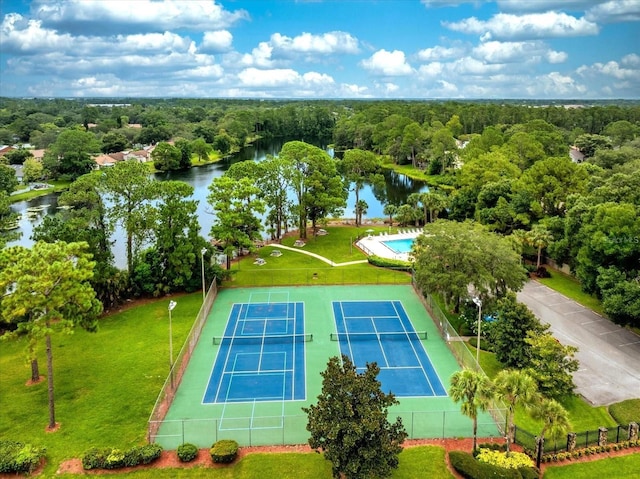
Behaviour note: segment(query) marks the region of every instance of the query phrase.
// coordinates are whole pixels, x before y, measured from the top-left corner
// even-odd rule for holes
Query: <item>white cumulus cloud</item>
[[[325,55],[329,54],[340,53],[354,54],[359,53],[358,40],[349,34],[341,31],[333,31],[318,35],[314,35],[306,32],[294,37],[290,37],[277,33],[273,34],[269,40],[274,49],[287,53],[314,54],[321,54]]]
[[[361,61],[360,65],[374,75],[387,76],[405,76],[411,74],[413,70],[406,60],[404,52],[397,50],[390,52],[384,49],[375,52],[370,58]]]
[[[498,13],[488,20],[480,20],[475,17],[468,18],[458,22],[443,22],[443,26],[461,33],[482,35],[483,39],[532,39],[547,38],[570,37],[590,35],[596,35],[599,31],[598,25],[583,18],[577,18],[562,12],[549,11],[542,13],[536,13],[521,15]]]
[[[598,4],[587,10],[585,17],[589,20],[604,23],[610,23],[628,21],[640,21],[640,2],[637,0],[610,0],[603,3]]]
[[[203,38],[199,50],[205,52],[214,52],[214,53],[227,51],[231,48],[233,40],[233,36],[228,30],[219,30],[217,31],[208,31],[203,34]]]

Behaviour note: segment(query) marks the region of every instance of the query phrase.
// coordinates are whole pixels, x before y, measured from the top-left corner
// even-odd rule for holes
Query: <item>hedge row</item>
[[[410,262],[379,257],[380,256],[370,255],[368,258],[368,262],[374,266],[390,268],[401,270],[410,271],[412,268],[412,263]]]
[[[37,468],[41,460],[46,454],[46,449],[43,447],[38,447],[28,444],[5,440],[0,440],[0,473],[31,473]]]
[[[480,462],[474,458],[472,454],[459,451],[451,451],[449,454],[450,463],[458,473],[467,479],[482,479],[486,478],[509,479],[538,479],[539,475],[535,468],[530,468],[508,469],[485,463]]]
[[[143,464],[149,464],[160,457],[163,449],[159,444],[148,444],[141,446],[135,446],[126,450],[122,450],[115,448],[92,448],[85,453],[82,458],[82,462],[84,470],[99,469],[116,469],[126,467],[131,467]]]

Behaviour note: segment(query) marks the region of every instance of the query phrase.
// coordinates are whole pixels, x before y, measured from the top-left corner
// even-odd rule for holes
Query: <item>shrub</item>
[[[412,268],[412,263],[410,262],[379,257],[379,256],[372,255],[368,257],[369,263],[375,266],[389,268],[397,269],[405,271],[410,271]]]
[[[466,479],[482,479],[487,478],[510,479],[533,479],[538,477],[537,471],[532,467],[530,467],[531,460],[528,458],[529,463],[526,468],[522,466],[516,469],[510,469],[478,461],[469,453],[458,451],[451,451],[449,454],[450,463],[455,470]]]
[[[30,473],[36,469],[42,458],[44,458],[46,453],[46,449],[42,447],[36,447],[30,444],[24,444],[19,442],[9,441],[4,441],[0,440],[0,473]]]
[[[119,449],[112,449],[105,459],[104,466],[105,469],[116,469],[121,468],[125,466],[125,452]]]
[[[105,461],[107,457],[111,451],[111,449],[105,449],[93,448],[85,452],[81,459],[84,470],[101,469],[105,468]]]
[[[140,455],[142,464],[148,464],[159,458],[161,456],[163,449],[161,445],[153,443],[155,444],[147,444],[140,447]]]
[[[468,479],[472,479],[480,477],[479,474],[479,463],[475,460],[471,454],[459,451],[450,451],[449,456],[450,462],[452,466],[459,474]]]
[[[155,444],[147,444],[149,445],[135,446],[127,450],[123,450],[112,448],[93,448],[87,451],[81,458],[84,470],[99,469],[116,469],[124,467],[133,467],[141,464],[148,464],[160,457],[162,450],[162,446]]]
[[[535,270],[535,274],[540,278],[547,278],[551,277],[550,273],[547,271],[546,267],[542,266],[541,266]]]
[[[198,448],[194,445],[190,443],[186,443],[181,445],[177,448],[177,455],[181,462],[190,462],[194,460],[198,455]]]
[[[212,448],[210,449],[210,453],[213,463],[230,463],[236,458],[238,450],[238,443],[233,440],[220,440],[213,444]]]
[[[492,450],[481,447],[480,452],[477,456],[477,460],[480,462],[508,469],[518,469],[522,467],[533,467],[533,461],[525,454],[517,452],[510,452],[509,457],[504,452],[497,450]]]

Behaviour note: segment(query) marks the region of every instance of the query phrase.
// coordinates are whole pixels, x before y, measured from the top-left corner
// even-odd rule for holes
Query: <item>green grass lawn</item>
[[[558,466],[554,466],[547,468],[543,476],[544,479],[590,479],[594,478],[611,479],[636,479],[640,478],[640,453],[623,456],[603,459],[595,461]]]
[[[25,340],[1,341],[0,349],[0,437],[46,447],[48,459],[45,475],[50,476],[63,459],[78,457],[91,446],[128,448],[132,445],[145,443],[148,417],[169,369],[168,298],[101,319],[98,333],[88,333],[80,329],[71,335],[54,335],[52,339],[54,370],[56,417],[61,426],[56,433],[44,432],[48,422],[47,381],[31,386],[25,385],[30,376],[30,369],[25,361]],[[184,341],[198,312],[202,299],[201,292],[188,295],[171,297],[179,303],[172,313],[172,323],[175,356]],[[42,348],[38,354],[41,374],[46,374],[46,358]]]
[[[624,425],[634,422],[640,422],[640,399],[630,399],[614,404],[609,407],[609,411],[612,416],[619,424]]]
[[[571,276],[555,270],[549,270],[551,277],[539,279],[539,282],[560,293],[566,296],[580,304],[600,314],[604,315],[603,306],[599,299],[594,296],[582,291],[579,281],[575,278]]]
[[[240,287],[278,285],[341,284],[352,284],[411,283],[411,278],[408,273],[374,266],[367,263],[363,263],[345,266],[333,266],[311,256],[304,254],[302,250],[320,255],[335,263],[341,263],[366,260],[367,256],[353,244],[358,236],[364,235],[367,228],[350,226],[326,226],[327,235],[307,238],[301,252],[281,249],[282,256],[274,257],[270,255],[278,246],[266,246],[259,249],[255,254],[248,255],[232,265],[232,280],[223,283],[224,286]],[[299,237],[294,236],[282,239],[283,245],[292,247]],[[261,266],[253,263],[258,258],[264,259],[267,263]],[[387,231],[388,227],[371,227],[376,231]]]
[[[48,460],[43,475],[50,478],[64,459],[79,457],[91,447],[117,447],[123,449],[146,442],[147,420],[169,370],[168,323],[167,306],[170,298],[178,303],[172,314],[174,357],[178,354],[201,305],[201,292],[188,295],[178,295],[136,308],[125,310],[101,319],[99,332],[93,334],[80,330],[71,335],[54,335],[53,341],[56,418],[62,427],[55,433],[44,432],[48,422],[46,381],[33,386],[25,386],[31,374],[24,355],[25,339],[0,342],[0,437],[46,447]],[[263,247],[257,253],[268,261],[265,266],[252,265],[255,257],[248,257],[235,266],[234,286],[254,285],[257,277],[271,275],[287,278],[288,284],[335,282],[347,283],[410,282],[409,274],[374,267],[367,263],[333,268],[317,259],[296,252],[284,251],[281,257],[270,257],[271,247]],[[140,471],[127,475],[133,477],[293,477],[302,479],[308,477],[330,477],[330,466],[318,454],[288,454],[285,461],[281,455],[249,455],[230,468],[154,471]],[[305,249],[323,255],[337,263],[366,258],[351,242],[365,227],[328,226],[328,235],[308,238]],[[400,466],[393,478],[448,477],[442,448],[411,448],[402,453]],[[568,410],[575,431],[591,430],[616,424],[605,408],[593,408],[577,397],[563,403]],[[501,369],[493,354],[481,351],[481,365],[491,377]],[[537,434],[541,426],[519,410],[515,422],[523,428]],[[37,353],[42,374],[46,373],[45,355],[42,349]],[[295,238],[286,238],[284,244],[294,243]],[[317,272],[317,277],[309,279],[309,273]],[[378,232],[388,227],[373,227]],[[616,477],[601,473],[600,477]]]
[[[248,455],[232,465],[218,468],[161,469],[142,470],[125,474],[109,474],[110,477],[125,477],[139,479],[163,479],[188,477],[192,479],[204,478],[225,479],[229,478],[240,479],[260,479],[267,478],[290,479],[332,479],[330,463],[324,459],[322,455],[314,453],[257,453]],[[417,479],[430,478],[445,479],[453,477],[446,467],[444,448],[433,446],[421,446],[407,449],[401,452],[399,459],[399,466],[391,475],[391,479]],[[78,476],[72,475],[61,475],[56,477],[69,479]]]

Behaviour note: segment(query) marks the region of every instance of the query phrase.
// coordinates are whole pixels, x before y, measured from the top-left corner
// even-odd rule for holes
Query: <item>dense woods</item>
[[[227,251],[250,245],[263,232],[277,239],[290,225],[315,223],[342,210],[348,189],[360,189],[364,181],[374,183],[380,167],[395,168],[429,181],[430,194],[412,195],[400,204],[387,204],[387,221],[419,227],[440,218],[458,221],[470,220],[508,239],[516,250],[536,264],[544,256],[569,265],[585,290],[602,298],[607,315],[621,324],[640,324],[640,106],[637,102],[577,102],[573,105],[544,102],[386,101],[278,101],[198,99],[114,100],[0,99],[0,144],[17,146],[0,158],[0,226],[8,231],[1,233],[0,245],[11,239],[9,225],[12,220],[8,195],[18,187],[11,165],[22,165],[26,181],[77,180],[60,201],[74,207],[43,223],[36,236],[44,240],[87,241],[97,263],[94,284],[101,299],[197,288],[200,253],[210,242],[197,238],[197,222],[186,190],[170,184],[162,191],[132,173],[115,168],[99,180],[89,180],[96,156],[156,146],[149,161],[158,170],[184,169],[212,155],[225,156],[259,137],[294,140],[258,171],[236,167],[234,182],[219,181],[211,185],[211,205],[225,213],[211,235],[219,237]],[[116,221],[126,226],[130,235],[127,279],[113,267],[107,238]],[[319,138],[332,143],[337,157],[332,159],[305,142]],[[239,178],[252,175],[263,180],[264,188],[251,189],[255,181],[243,185]],[[291,187],[298,200],[292,205],[283,193]],[[32,151],[45,149],[42,162],[34,161]],[[107,208],[97,200],[108,197],[118,208]],[[256,215],[265,213],[266,225],[255,221]],[[242,204],[253,204],[248,219]],[[367,206],[359,205],[358,222]],[[162,229],[170,218],[174,229]],[[167,238],[183,238],[174,245]]]

